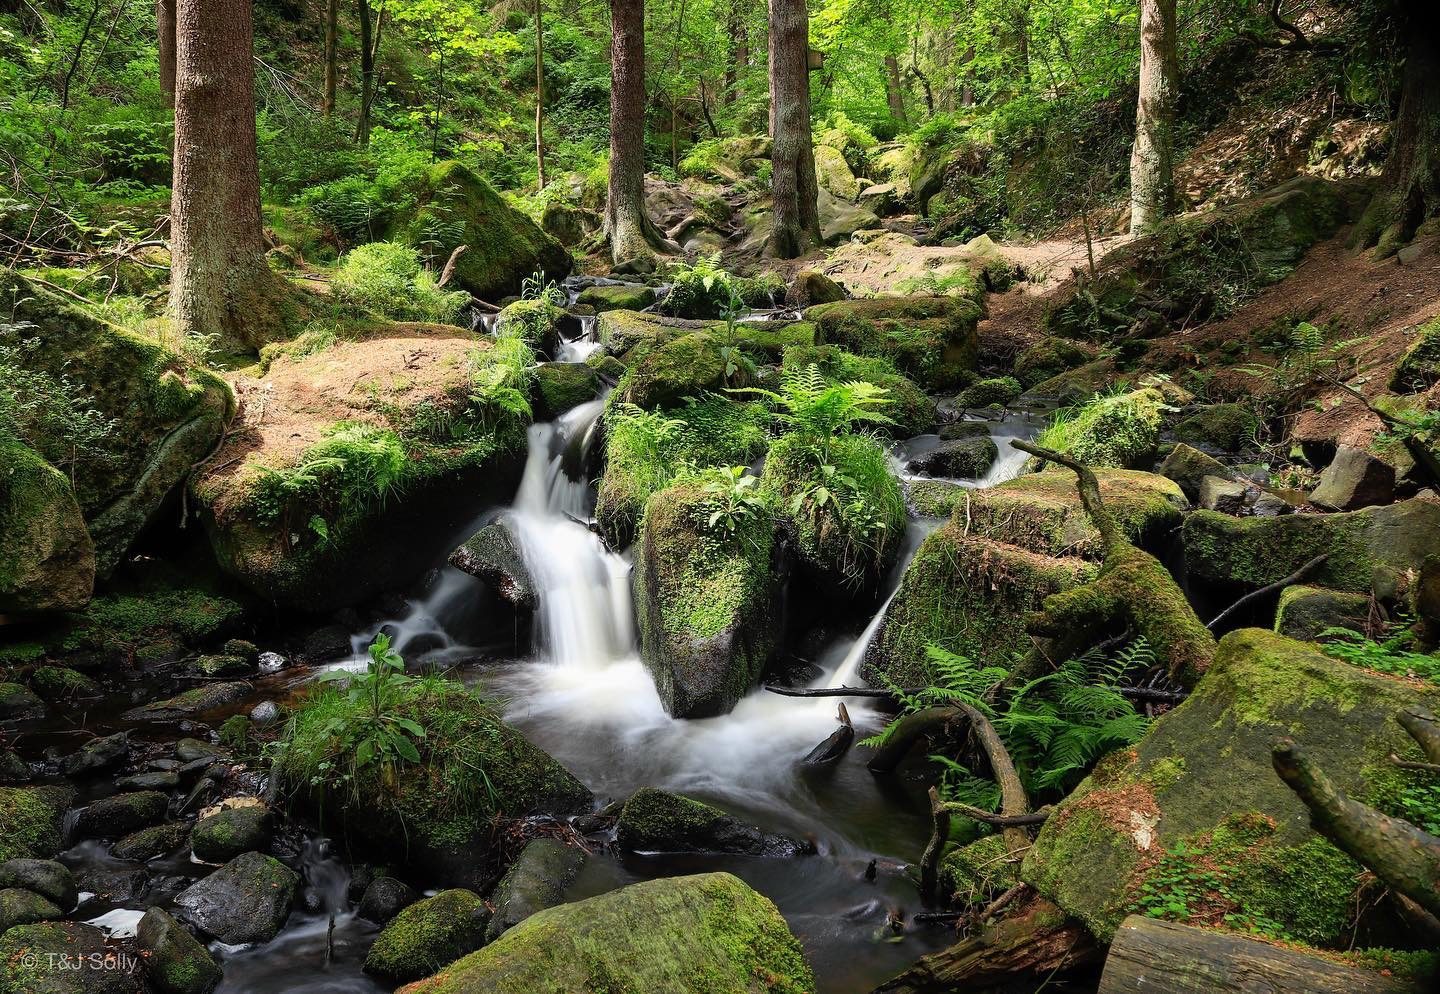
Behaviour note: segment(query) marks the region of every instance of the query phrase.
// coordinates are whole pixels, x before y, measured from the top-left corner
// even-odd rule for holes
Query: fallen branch
[[[867,765],[870,772],[877,774],[892,773],[919,739],[938,731],[948,723],[962,717],[961,712],[952,707],[935,707],[925,709],[901,717],[890,730],[885,740],[877,749]]]
[[[763,686],[764,690],[782,696],[804,698],[845,697],[880,698],[892,698],[897,695],[893,692],[885,689],[852,687],[830,688],[791,688],[767,684]],[[918,693],[918,689],[907,689],[902,692],[908,694]]]
[[[1013,815],[999,814],[958,802],[945,802],[945,806],[949,813],[961,815],[972,820],[997,827],[1017,827],[1043,824],[1049,817],[1054,809],[1047,805],[1033,812]]]
[[[437,288],[446,286],[453,277],[457,261],[470,247],[465,244],[461,244],[454,249],[444,266],[440,276],[436,283]]]
[[[1328,560],[1328,553],[1323,553],[1309,561],[1287,577],[1262,587],[1240,598],[1210,621],[1206,627],[1213,630],[1224,620],[1239,609],[1280,591],[1287,586],[1297,583]]]

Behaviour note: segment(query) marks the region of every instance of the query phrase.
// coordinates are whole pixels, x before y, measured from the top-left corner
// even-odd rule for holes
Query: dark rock
[[[0,720],[18,721],[43,717],[46,707],[39,697],[28,688],[20,684],[0,681]]]
[[[937,477],[964,479],[978,479],[985,475],[998,457],[998,448],[991,437],[976,437],[944,442],[935,448],[909,461],[907,468],[911,471]]]
[[[102,696],[102,689],[93,679],[73,669],[55,666],[40,666],[30,674],[30,683],[33,690],[45,700],[52,703],[66,701],[95,699]]]
[[[363,918],[383,926],[388,923],[405,908],[419,900],[419,894],[407,884],[393,877],[381,876],[373,880],[365,890],[359,903],[358,914]]]
[[[222,647],[222,654],[243,658],[249,665],[256,665],[260,654],[259,648],[253,643],[247,640],[235,638],[227,640]]]
[[[1221,404],[1207,407],[1175,425],[1174,434],[1179,441],[1210,450],[1230,453],[1239,452],[1253,437],[1258,421],[1253,412],[1243,404]]]
[[[938,433],[941,441],[956,441],[982,437],[989,438],[991,434],[991,427],[988,423],[981,421],[961,421],[941,426]]]
[[[177,789],[180,785],[180,777],[178,773],[173,771],[151,771],[120,778],[115,783],[117,789],[121,791],[149,791],[153,790],[168,791]]]
[[[502,598],[518,608],[533,610],[538,604],[538,596],[529,570],[524,560],[519,543],[511,527],[502,521],[487,526],[472,536],[449,556],[449,564],[489,584]]]
[[[76,882],[79,892],[94,894],[93,898],[86,901],[87,905],[92,901],[104,904],[124,904],[136,901],[146,892],[149,881],[148,872],[142,868],[127,869],[101,865],[79,868],[76,873]]]
[[[1160,475],[1177,483],[1188,498],[1193,502],[1198,500],[1202,481],[1205,477],[1228,478],[1229,473],[1225,466],[1212,457],[1184,443],[1180,443],[1168,454],[1157,471]]]
[[[1343,628],[1363,633],[1369,628],[1375,605],[1368,594],[1343,592],[1302,585],[1290,585],[1282,591],[1276,612],[1275,631],[1288,637],[1303,641],[1316,641],[1325,630],[1332,628]]]
[[[563,902],[566,889],[573,883],[587,859],[584,851],[554,839],[538,838],[529,842],[497,886],[490,899],[495,909],[486,932],[487,941],[492,942],[509,929],[535,913]]]
[[[854,729],[849,723],[841,725],[829,736],[810,751],[802,762],[807,766],[822,766],[831,764],[842,758],[849,749],[854,739]]]
[[[140,920],[136,938],[137,946],[141,952],[148,981],[161,994],[209,994],[218,984],[223,973],[208,951],[180,922],[159,908],[151,907]]]
[[[959,393],[954,400],[957,407],[970,409],[996,406],[1003,407],[1013,402],[1022,392],[1021,384],[1014,377],[1003,377],[977,381]]]
[[[0,888],[0,934],[14,926],[28,924],[58,918],[62,915],[62,910],[55,904],[41,895],[28,890],[16,888]]]
[[[116,838],[162,821],[168,808],[168,795],[156,791],[138,791],[99,799],[82,809],[76,819],[75,830],[81,838]]]
[[[706,804],[655,788],[646,787],[636,791],[624,804],[617,826],[617,844],[624,850],[638,852],[708,852],[763,856],[792,856],[815,851],[812,845],[782,836],[766,833]]]
[[[352,653],[350,630],[338,625],[326,625],[311,632],[304,639],[302,653],[307,659],[316,662],[323,662],[347,657]]]
[[[140,988],[133,957],[121,958],[108,946],[103,932],[90,925],[55,922],[42,922],[9,929],[0,938],[0,989],[12,994],[136,994]],[[51,961],[73,965],[74,969],[48,970],[43,967]]]
[[[1392,466],[1360,449],[1348,446],[1340,446],[1334,458],[1321,475],[1318,488],[1310,495],[1310,501],[1317,506],[1338,511],[1357,510],[1369,506],[1390,504],[1394,498],[1395,472]]]
[[[60,772],[67,777],[78,777],[97,773],[114,768],[125,760],[129,753],[128,732],[119,732],[109,736],[89,740],[74,753],[61,759]]]
[[[1206,476],[1201,481],[1197,503],[1202,508],[1236,516],[1244,511],[1249,488],[1240,482],[1213,476]]]
[[[191,847],[196,857],[207,862],[216,863],[224,862],[246,852],[263,850],[268,847],[273,829],[273,819],[268,808],[258,803],[248,803],[228,808],[198,820],[191,834]]]
[[[206,678],[221,678],[242,676],[254,670],[254,663],[244,656],[224,654],[208,654],[197,657],[186,666],[187,673]]]
[[[120,839],[111,847],[111,852],[116,858],[144,862],[169,854],[185,846],[189,842],[190,826],[180,822],[171,822],[139,830]]]
[[[243,682],[225,682],[198,686],[167,699],[138,707],[124,713],[121,718],[130,721],[175,721],[213,711],[239,702],[252,692],[251,685]]]
[[[34,892],[59,907],[62,913],[75,907],[78,894],[74,878],[69,868],[53,860],[18,858],[9,860],[0,865],[0,888],[19,888]]]
[[[429,975],[483,945],[490,913],[481,899],[470,890],[452,889],[412,904],[400,911],[375,940],[364,962],[365,971],[400,981],[412,980]]]
[[[1251,507],[1251,515],[1258,517],[1273,517],[1293,513],[1295,508],[1292,504],[1276,494],[1265,491],[1261,491],[1256,497]]]
[[[25,783],[32,779],[33,773],[29,765],[16,753],[10,749],[0,749],[0,784],[6,784]]]
[[[175,756],[181,763],[188,764],[204,759],[228,759],[231,754],[223,747],[194,738],[183,738],[176,743]]]
[[[265,942],[277,935],[292,907],[299,882],[298,875],[274,859],[256,852],[249,852],[236,857],[216,872],[189,887],[176,897],[177,916],[206,934],[228,944]]]

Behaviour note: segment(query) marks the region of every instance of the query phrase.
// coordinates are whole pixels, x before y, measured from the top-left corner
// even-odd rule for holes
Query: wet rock
[[[283,713],[279,705],[273,701],[262,701],[251,710],[249,717],[254,724],[262,728],[277,724],[283,717]]]
[[[907,468],[911,471],[937,477],[964,479],[979,479],[985,475],[998,457],[998,447],[989,436],[945,442],[933,449],[909,461]]]
[[[518,539],[509,525],[502,521],[487,526],[472,536],[449,556],[450,565],[480,579],[489,585],[506,601],[518,608],[532,611],[538,604],[538,596],[529,569],[524,560]]]
[[[222,976],[221,970],[205,947],[191,935],[181,923],[160,908],[151,907],[139,921],[136,938],[137,947],[141,952],[148,981],[160,994],[208,994],[217,986]]]
[[[1311,504],[1332,510],[1349,511],[1371,506],[1389,504],[1394,498],[1395,472],[1393,467],[1361,449],[1348,446],[1340,446],[1334,458],[1321,475],[1318,488],[1310,495]]]
[[[601,380],[597,371],[583,362],[548,362],[537,365],[533,370],[535,378],[535,420],[552,420],[580,405],[595,399],[600,394]]]
[[[162,821],[168,809],[168,795],[157,791],[137,791],[99,799],[82,809],[76,819],[75,830],[80,838],[117,838]]]
[[[202,817],[197,821],[191,834],[191,849],[197,858],[210,863],[225,862],[245,852],[268,849],[273,829],[273,820],[269,809],[261,803],[233,807]]]
[[[980,380],[963,390],[955,399],[956,406],[969,409],[997,406],[1003,407],[1013,402],[1023,392],[1020,384],[1013,376]]]
[[[198,657],[187,665],[186,670],[193,675],[208,678],[222,678],[242,676],[254,670],[254,664],[244,656],[224,654],[207,654]]]
[[[16,994],[134,994],[141,988],[134,957],[119,957],[113,948],[107,947],[104,933],[89,925],[55,922],[41,922],[12,928],[0,936],[0,982]],[[47,968],[51,961],[72,964],[74,969],[52,970]]]
[[[617,824],[617,844],[623,849],[634,852],[704,852],[779,857],[791,856],[814,851],[811,845],[778,835],[766,833],[702,802],[655,788],[640,788],[626,801]]]
[[[10,749],[0,749],[0,784],[8,784],[25,783],[32,779],[33,772],[28,764],[16,753]]]
[[[1212,664],[1186,702],[1159,718],[1135,748],[1114,752],[1056,808],[1025,857],[1021,877],[1104,940],[1112,936],[1134,894],[1172,867],[1198,866],[1221,876],[1238,907],[1275,924],[1298,941],[1321,945],[1350,935],[1361,868],[1311,829],[1308,810],[1271,769],[1271,748],[1277,737],[1291,735],[1351,799],[1393,811],[1404,784],[1391,774],[1390,753],[1417,759],[1421,752],[1394,719],[1399,708],[1440,703],[1440,689],[1378,675],[1324,655],[1316,647],[1258,629],[1243,629],[1224,636]],[[1192,905],[1187,913],[1202,917],[1207,910]]]
[[[575,879],[586,860],[586,852],[554,839],[538,838],[528,843],[502,879],[491,896],[494,912],[486,931],[486,941],[492,942],[509,929],[539,911],[563,902],[565,892]]]
[[[412,904],[400,911],[375,940],[364,961],[365,971],[399,981],[413,980],[431,974],[484,944],[490,913],[481,899],[469,890],[452,889]]]
[[[363,918],[383,926],[388,923],[404,909],[419,900],[420,895],[406,883],[393,877],[382,876],[375,879],[366,887],[359,903],[358,914]]]
[[[599,285],[588,287],[579,293],[576,303],[592,306],[596,313],[618,309],[641,311],[655,303],[656,295],[652,288],[642,285],[626,284],[628,285]]]
[[[326,625],[312,631],[304,639],[302,653],[304,657],[314,662],[323,662],[343,658],[350,655],[352,646],[350,630],[340,625]]]
[[[139,830],[123,837],[112,846],[111,852],[116,858],[145,862],[167,855],[187,845],[190,834],[190,826],[179,822],[172,822]]]
[[[689,986],[676,980],[677,968],[689,977],[702,977],[706,994],[753,994],[757,990],[800,992],[814,990],[814,981],[799,944],[772,903],[730,873],[709,873],[641,882],[587,900],[556,906],[534,915],[491,944],[450,965],[423,986],[429,994],[459,994],[482,991],[498,994],[529,994],[542,990],[563,994],[588,994],[596,989],[595,977],[603,977],[609,989],[629,991],[666,991]]]
[[[85,904],[95,901],[104,904],[125,904],[138,901],[148,888],[149,878],[146,869],[127,869],[104,865],[80,867],[76,873],[77,887],[81,893],[88,893],[93,895]]]
[[[177,916],[206,934],[228,944],[265,942],[277,935],[291,909],[299,882],[298,875],[274,859],[256,852],[247,852],[233,859],[216,872],[189,887],[176,897]]]
[[[1181,442],[1212,451],[1231,453],[1239,452],[1250,442],[1258,425],[1258,420],[1251,409],[1241,404],[1222,404],[1209,406],[1175,424],[1174,435]]]
[[[114,782],[118,791],[170,791],[180,788],[180,777],[177,771],[151,771],[121,778]]]
[[[226,655],[242,657],[249,665],[253,666],[257,663],[260,652],[259,647],[247,639],[233,638],[225,641],[221,648],[221,652]]]
[[[20,684],[0,681],[0,720],[16,721],[33,719],[41,717],[45,714],[45,707],[41,699],[28,688]]]
[[[1282,591],[1276,612],[1275,631],[1288,637],[1303,641],[1317,641],[1323,632],[1331,628],[1342,628],[1364,633],[1369,629],[1375,605],[1368,594],[1350,593],[1303,585],[1290,585]]]
[[[75,907],[78,894],[74,878],[69,868],[55,860],[16,858],[0,864],[0,888],[19,888],[39,895],[58,907],[62,913]]]
[[[49,858],[59,852],[64,842],[63,826],[66,812],[74,800],[75,790],[69,787],[44,786],[40,787],[0,787],[0,824],[5,828],[0,834],[0,861],[15,858]]]
[[[1205,477],[1228,479],[1229,473],[1225,466],[1213,457],[1181,442],[1173,448],[1158,468],[1158,474],[1176,482],[1187,497],[1193,502],[1199,499],[1201,483]]]
[[[202,685],[182,692],[170,698],[129,710],[121,716],[128,721],[178,721],[185,718],[210,712],[240,702],[252,692],[251,684],[243,682],[225,682]]]
[[[943,441],[957,441],[982,437],[989,438],[991,431],[990,425],[982,421],[962,421],[941,426],[938,433],[939,438]]]
[[[672,407],[682,402],[684,398],[699,395],[710,389],[717,389],[723,384],[726,364],[717,341],[708,334],[696,332],[672,339],[656,346],[631,365],[616,395],[619,402],[630,403],[645,409]]]
[[[178,741],[175,748],[175,756],[181,763],[188,764],[205,759],[229,759],[230,753],[223,747],[194,738],[187,737]]]
[[[28,924],[58,918],[62,915],[62,910],[54,903],[42,896],[29,890],[14,888],[0,889],[0,934],[14,926]]]
[[[808,307],[814,305],[839,301],[846,299],[846,294],[844,288],[824,274],[815,270],[803,270],[797,274],[787,289],[785,300],[786,305],[792,307]]]
[[[1204,476],[1201,481],[1197,503],[1202,508],[1230,515],[1238,515],[1244,511],[1249,488],[1243,483],[1236,481],[1213,476]]]
[[[804,312],[805,319],[819,326],[824,342],[837,345],[857,354],[888,357],[901,373],[926,388],[941,388],[957,384],[975,365],[978,348],[977,324],[984,308],[968,297],[916,297],[840,301],[814,306]]]
[[[108,736],[89,740],[74,753],[61,759],[60,768],[62,774],[71,778],[95,774],[112,769],[124,762],[129,753],[128,732],[119,732]]]
[[[278,653],[268,651],[260,653],[257,661],[260,672],[267,675],[282,671],[287,665],[287,660]]]
[[[79,700],[93,700],[102,696],[102,689],[93,679],[73,669],[55,666],[40,666],[30,674],[30,686],[40,697],[52,703]]]

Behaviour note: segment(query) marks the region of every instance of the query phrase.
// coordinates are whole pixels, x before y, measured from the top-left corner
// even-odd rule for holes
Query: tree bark
[[[374,94],[375,73],[373,40],[374,26],[369,0],[358,0],[358,9],[361,36],[360,43],[361,69],[361,104],[356,133],[357,142],[362,145],[368,145],[371,132],[371,117]]]
[[[167,104],[173,108],[175,101],[176,67],[175,4],[176,0],[156,0],[156,19],[161,89],[167,100]]]
[[[542,0],[535,0],[534,9],[536,57],[535,72],[535,143],[537,162],[537,190],[543,190],[546,184],[545,169],[545,148],[543,132],[544,82],[544,56]]]
[[[617,264],[653,254],[648,233],[644,202],[645,55],[644,50],[644,0],[610,0],[612,34],[611,51],[612,82],[611,95],[611,144],[606,212],[606,230],[611,242],[612,261]]]
[[[891,117],[902,124],[908,124],[904,100],[904,93],[901,81],[898,57],[888,54],[885,58],[887,98],[887,104]]]
[[[769,0],[769,71],[771,106],[773,225],[766,253],[777,258],[796,258],[821,241],[817,202],[818,197],[810,119],[808,10],[804,0]]]
[[[1411,40],[1404,65],[1401,100],[1393,131],[1391,149],[1376,192],[1355,230],[1352,244],[1361,249],[1374,247],[1378,256],[1387,257],[1409,242],[1423,222],[1440,215],[1440,11],[1434,3],[1412,2],[1402,4],[1401,35]]]
[[[1173,174],[1175,154],[1175,118],[1179,87],[1176,8],[1176,0],[1140,0],[1140,65],[1136,133],[1131,162],[1131,229],[1135,234],[1147,231],[1174,213],[1175,205]]]
[[[728,106],[735,102],[743,44],[744,21],[741,9],[741,0],[730,0],[727,12],[726,32],[727,36],[727,55],[723,83],[722,102]]]
[[[324,87],[322,99],[322,114],[328,118],[333,115],[335,110],[338,79],[338,19],[339,0],[327,0],[325,28],[325,66]]]
[[[251,0],[178,0],[176,7],[176,95],[173,188],[171,218],[172,260],[170,311],[177,332],[188,336],[213,337],[232,347],[256,348],[270,339],[281,322],[279,307],[280,286],[266,262],[260,206],[254,94]]]

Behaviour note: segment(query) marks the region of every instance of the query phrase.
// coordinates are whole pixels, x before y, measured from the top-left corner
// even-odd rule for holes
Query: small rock
[[[116,788],[121,791],[146,791],[153,790],[168,791],[177,789],[180,785],[180,778],[178,773],[173,771],[153,771],[133,775],[121,778],[116,781]]]
[[[268,847],[272,831],[272,819],[269,809],[261,803],[243,806],[229,807],[213,814],[203,815],[197,822],[191,834],[191,847],[196,857],[206,862],[217,863],[225,862],[245,852],[262,850]]]
[[[1255,499],[1251,507],[1251,515],[1258,517],[1273,517],[1293,513],[1295,509],[1292,504],[1275,494],[1262,490]]]
[[[244,656],[225,654],[210,654],[197,657],[186,668],[187,672],[194,675],[209,678],[235,677],[245,675],[253,669],[253,663]]]
[[[79,869],[76,874],[77,889],[83,895],[92,895],[82,901],[86,907],[95,902],[102,904],[123,904],[135,901],[146,891],[148,884],[148,872],[142,868],[121,869],[110,866],[93,866]]]
[[[242,658],[250,665],[255,665],[259,656],[259,649],[255,644],[247,640],[239,639],[231,639],[226,641],[222,647],[222,652],[227,655],[236,656]]]
[[[349,630],[339,625],[327,625],[312,631],[305,639],[303,645],[303,655],[310,660],[320,662],[343,658],[351,655],[351,639]]]
[[[1364,633],[1369,626],[1373,608],[1372,600],[1368,594],[1349,593],[1302,585],[1291,585],[1282,591],[1276,613],[1275,632],[1303,641],[1316,641],[1324,630],[1332,628],[1343,628]]]
[[[80,811],[75,824],[75,831],[81,838],[114,838],[127,835],[141,828],[158,823],[164,819],[168,806],[168,795],[155,791],[138,791],[99,799]]]
[[[169,854],[185,846],[190,836],[190,826],[180,822],[171,822],[139,830],[120,839],[111,847],[111,853],[115,858],[144,862]]]
[[[472,536],[449,556],[450,565],[480,579],[492,587],[504,599],[519,609],[533,610],[538,605],[538,596],[532,577],[521,553],[519,543],[511,528],[502,521],[487,526]]]
[[[101,688],[93,679],[71,668],[52,666],[42,666],[33,671],[30,677],[30,682],[33,689],[39,696],[52,703],[80,699],[93,699],[102,696]]]
[[[18,888],[34,892],[54,904],[63,912],[72,909],[75,905],[78,893],[72,873],[64,864],[51,860],[16,858],[0,863],[0,888]]]
[[[109,736],[90,740],[83,745],[74,753],[61,759],[60,764],[60,772],[69,778],[102,772],[118,765],[128,756],[128,733],[120,732]]]
[[[288,665],[286,659],[279,654],[272,651],[267,651],[259,654],[258,661],[258,668],[262,674],[271,674],[281,671]]]
[[[249,715],[250,720],[260,727],[266,727],[274,724],[282,718],[282,713],[278,704],[273,701],[264,701],[254,706]]]
[[[201,759],[229,759],[229,752],[222,747],[194,738],[183,738],[176,744],[175,753],[176,758],[182,763],[189,764]]]
[[[934,449],[910,460],[907,467],[911,471],[937,477],[964,479],[978,479],[985,475],[998,457],[998,449],[992,438],[978,436],[950,442],[943,442]]]
[[[1213,476],[1206,476],[1201,479],[1198,500],[1199,506],[1205,509],[1233,515],[1241,514],[1245,507],[1248,488],[1242,483]]]
[[[782,836],[768,834],[715,808],[692,799],[655,788],[640,788],[626,801],[617,825],[617,844],[628,852],[706,852],[766,856],[791,856],[815,851],[813,846]]]
[[[393,877],[382,876],[373,880],[365,890],[357,911],[361,917],[380,925],[386,925],[405,908],[419,900],[417,892],[404,882]]]
[[[298,875],[271,857],[255,852],[248,852],[237,857],[209,876],[192,885],[176,897],[177,916],[206,934],[228,944],[265,942],[277,935],[292,907],[299,880]]]
[[[1160,475],[1175,482],[1192,502],[1198,501],[1201,481],[1208,476],[1225,479],[1229,475],[1225,466],[1211,456],[1181,442],[1168,454],[1157,471]]]
[[[412,904],[400,911],[378,936],[364,960],[364,971],[401,981],[412,980],[427,976],[483,945],[490,913],[481,899],[470,890],[452,889]]]
[[[149,984],[162,994],[209,994],[221,980],[221,970],[205,947],[190,934],[181,923],[160,908],[151,907],[141,919],[137,931],[137,945],[141,952]]]
[[[805,270],[798,273],[786,291],[785,304],[791,307],[806,307],[818,304],[840,301],[846,299],[845,290],[838,283],[816,270]]]
[[[185,718],[215,710],[238,702],[251,693],[250,685],[243,682],[225,682],[204,685],[187,690],[170,698],[129,710],[121,716],[128,721],[178,721]]]
[[[1348,446],[1340,446],[1334,458],[1321,475],[1318,488],[1310,495],[1310,502],[1325,509],[1340,511],[1356,510],[1364,507],[1391,503],[1394,498],[1395,473],[1393,467],[1361,449]]]
[[[0,753],[0,784],[13,784],[29,782],[33,776],[33,772],[28,764],[16,753],[10,749],[2,749]]]
[[[25,686],[16,683],[0,682],[0,720],[27,720],[42,717],[45,713],[45,706],[39,697]]]

